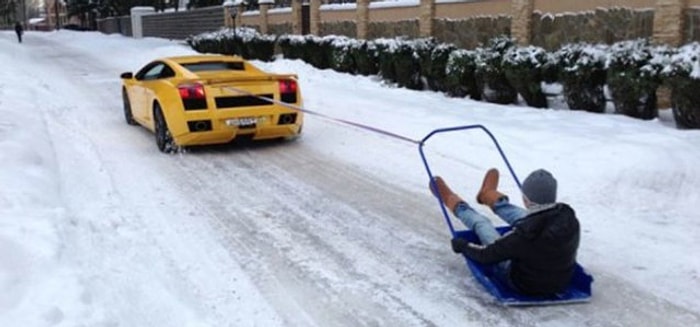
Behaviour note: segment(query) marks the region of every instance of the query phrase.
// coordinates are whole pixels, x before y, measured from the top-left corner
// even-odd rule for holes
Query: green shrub
[[[305,56],[305,52],[304,49],[306,45],[307,40],[303,36],[295,35],[283,35],[278,38],[278,45],[284,57],[288,59],[300,59],[304,60]]]
[[[650,46],[646,40],[638,40],[617,42],[611,46],[607,64],[607,82],[615,107],[616,113],[620,113],[631,117],[643,119],[652,119],[657,117],[658,113],[656,91],[661,82],[660,76],[661,66],[654,64],[655,49]]]
[[[585,110],[590,112],[601,113],[605,111],[606,105],[606,100],[604,90],[606,79],[606,72],[605,65],[607,57],[607,46],[603,45],[592,45],[581,43],[566,45],[553,54],[558,67],[558,79],[561,83],[563,87],[563,94],[568,106],[572,110]]]
[[[446,70],[446,91],[449,95],[459,97],[469,96],[475,100],[481,100],[481,95],[482,91],[478,88],[475,77],[476,61],[476,52],[460,49],[451,52],[449,55],[445,70]]]
[[[306,42],[303,48],[303,55],[302,59],[306,62],[319,69],[327,69],[331,67],[333,52],[332,38],[323,38],[311,35],[304,36]]]
[[[335,71],[347,73],[356,74],[358,70],[353,53],[354,49],[360,47],[361,43],[357,40],[342,36],[329,36],[331,37],[326,37],[330,43],[332,50],[331,60],[330,65]]]
[[[394,83],[397,81],[395,67],[393,61],[393,54],[399,40],[395,39],[379,38],[371,41],[375,48],[378,62],[378,74],[385,80]]]
[[[378,50],[375,43],[362,40],[358,40],[358,46],[350,49],[351,56],[356,66],[357,72],[358,74],[367,76],[370,75],[375,75],[379,73],[379,67]]]
[[[456,50],[455,46],[451,44],[440,44],[434,46],[429,56],[425,56],[429,59],[423,61],[421,65],[423,68],[423,75],[427,80],[428,87],[433,90],[443,92],[447,91],[447,69],[448,61],[452,52]]]
[[[677,53],[672,53],[670,57],[670,62],[663,71],[663,75],[668,85],[671,87],[672,93],[671,97],[673,114],[677,127],[684,128],[700,129],[700,91],[700,53],[700,44],[696,42],[685,45],[678,49]]]
[[[506,52],[514,46],[514,41],[507,37],[499,37],[490,40],[487,48],[476,48],[476,67],[475,74],[478,87],[482,93],[481,98],[488,102],[503,104],[509,104],[517,102],[517,92],[508,81],[502,66],[503,58]]]
[[[541,84],[543,80],[543,68],[547,62],[547,53],[543,48],[531,46],[526,47],[512,47],[504,54],[502,66],[508,81],[517,91],[523,98],[529,106],[537,108],[548,108],[547,99],[542,91]]]

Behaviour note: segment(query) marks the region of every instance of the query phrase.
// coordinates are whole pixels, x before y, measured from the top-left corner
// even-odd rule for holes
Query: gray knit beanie
[[[538,204],[548,204],[556,202],[557,182],[551,173],[543,169],[539,169],[532,172],[524,181],[521,189],[524,196],[531,202]]]

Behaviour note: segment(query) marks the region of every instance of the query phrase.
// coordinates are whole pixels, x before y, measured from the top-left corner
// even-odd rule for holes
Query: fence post
[[[433,36],[433,29],[435,14],[435,0],[420,0],[420,4],[421,8],[420,10],[419,29],[419,35],[422,37],[429,37]]]
[[[292,34],[301,35],[302,33],[302,0],[292,0]]]
[[[532,19],[534,8],[534,0],[512,0],[511,13],[511,37],[515,39],[518,45],[529,45],[532,39]]]
[[[653,27],[653,41],[658,44],[664,44],[672,46],[680,46],[683,42],[683,32],[685,17],[685,10],[687,7],[687,0],[657,0],[654,16]]]
[[[269,27],[268,22],[268,11],[270,7],[274,2],[274,0],[261,0],[259,1],[260,11],[260,26],[259,24],[261,34],[267,34],[268,32]]]
[[[309,0],[310,8],[310,33],[313,35],[320,36],[321,11],[320,13],[321,0]]]
[[[356,29],[357,39],[367,39],[368,35],[369,19],[369,8],[370,0],[357,0],[356,5]]]

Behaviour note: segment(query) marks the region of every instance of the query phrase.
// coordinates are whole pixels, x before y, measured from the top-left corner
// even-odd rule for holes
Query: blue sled
[[[487,292],[494,296],[497,301],[507,306],[537,306],[559,304],[589,302],[592,294],[591,289],[593,278],[577,263],[574,274],[570,284],[565,291],[552,296],[540,297],[522,295],[503,283],[493,276],[493,266],[481,264],[466,257],[467,265],[478,282],[483,285]],[[480,243],[478,238],[474,232],[469,230],[455,232],[455,237],[460,238],[464,238],[473,243]],[[496,228],[502,234],[511,229],[510,225]]]
[[[483,265],[465,257],[468,266],[479,283],[501,303],[507,306],[536,306],[558,304],[589,302],[591,297],[591,285],[594,279],[577,263],[574,274],[570,284],[564,292],[552,296],[540,297],[527,296],[518,293],[493,277],[493,269],[491,265]],[[481,125],[466,125],[439,129],[432,131],[419,142],[419,151],[430,181],[435,180],[423,150],[423,148],[427,140],[436,134],[455,131],[479,129],[486,133],[490,138],[507,166],[509,171],[519,188],[521,184],[505,154],[494,136],[487,128]],[[453,237],[466,239],[473,243],[480,243],[477,237],[473,231],[457,231],[453,226],[442,200],[438,196],[437,200],[440,206],[445,221]],[[497,227],[501,234],[509,230],[511,226]]]

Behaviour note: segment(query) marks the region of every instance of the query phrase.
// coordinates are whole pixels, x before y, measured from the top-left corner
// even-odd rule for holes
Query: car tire
[[[137,125],[137,122],[134,120],[128,95],[125,89],[122,89],[123,105],[124,114],[125,120],[128,125]]]
[[[178,148],[173,139],[166,122],[165,118],[159,105],[156,103],[154,106],[154,114],[155,134],[156,144],[159,150],[164,153],[171,153],[176,152]]]

